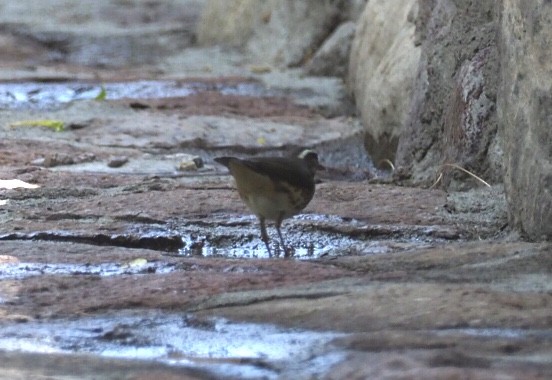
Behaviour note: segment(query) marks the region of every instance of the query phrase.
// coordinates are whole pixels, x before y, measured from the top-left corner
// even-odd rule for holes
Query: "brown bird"
[[[283,220],[297,214],[306,207],[313,197],[315,190],[315,174],[318,169],[323,169],[319,162],[317,153],[311,150],[304,150],[295,158],[272,157],[261,157],[242,159],[231,157],[218,157],[213,160],[227,167],[235,180],[240,197],[259,219],[261,232],[261,239],[265,244],[270,257],[272,256],[265,221],[270,220],[274,221],[285,256],[289,256],[280,228]]]

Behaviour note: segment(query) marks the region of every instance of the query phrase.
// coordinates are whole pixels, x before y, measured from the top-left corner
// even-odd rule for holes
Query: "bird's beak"
[[[327,168],[319,163],[317,163],[316,169],[318,170],[325,171],[326,169]]]

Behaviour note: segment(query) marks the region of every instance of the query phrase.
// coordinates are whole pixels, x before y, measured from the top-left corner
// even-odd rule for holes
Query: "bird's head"
[[[318,155],[315,151],[308,149],[304,149],[298,156],[298,158],[304,161],[305,161],[308,166],[310,171],[314,173],[318,170],[325,170],[325,167],[319,163]]]

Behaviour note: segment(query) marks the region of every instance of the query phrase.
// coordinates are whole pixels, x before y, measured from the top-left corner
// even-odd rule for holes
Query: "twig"
[[[430,189],[437,185],[442,178],[443,176],[442,168],[445,167],[451,167],[460,170],[465,173],[471,176],[482,183],[487,187],[491,187],[491,185],[481,178],[473,173],[465,169],[458,165],[454,164],[447,164],[449,163],[441,165],[441,170],[439,175],[437,179],[434,184],[430,187]]]
[[[391,160],[387,159],[383,159],[379,161],[379,164],[385,163],[390,167],[392,172],[396,171],[395,170],[395,167]]]

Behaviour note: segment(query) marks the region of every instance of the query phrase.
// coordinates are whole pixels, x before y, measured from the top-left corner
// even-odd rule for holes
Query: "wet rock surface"
[[[165,52],[153,61],[103,63],[45,59],[48,49],[33,57],[19,43],[46,26],[33,18],[29,33],[3,28],[0,42],[13,47],[1,61],[2,86],[0,121],[0,180],[18,179],[39,188],[0,188],[0,378],[21,379],[43,376],[91,378],[385,378],[550,378],[552,374],[552,260],[550,243],[526,243],[509,233],[503,189],[499,186],[458,193],[394,186],[382,171],[376,171],[364,151],[360,125],[350,114],[342,83],[336,79],[312,79],[295,70],[260,73],[240,54],[209,48]],[[295,256],[268,258],[256,220],[243,205],[227,172],[211,160],[217,155],[292,154],[304,145],[316,148],[327,170],[319,173],[316,195],[303,214],[285,221],[282,229]],[[197,1],[171,1],[156,11],[151,27],[174,18],[174,7],[199,6]],[[67,29],[65,38],[88,38],[95,29]],[[144,17],[147,2],[138,2],[130,21]],[[137,27],[125,32],[136,39],[152,30]],[[16,8],[4,7],[3,19],[22,16]],[[80,11],[64,8],[65,20],[75,20]],[[52,128],[48,121],[62,121],[62,128]],[[103,29],[107,35],[118,32],[114,27]],[[283,251],[273,238],[275,253]],[[96,99],[104,88],[106,99]],[[33,85],[20,91],[22,83]]]

